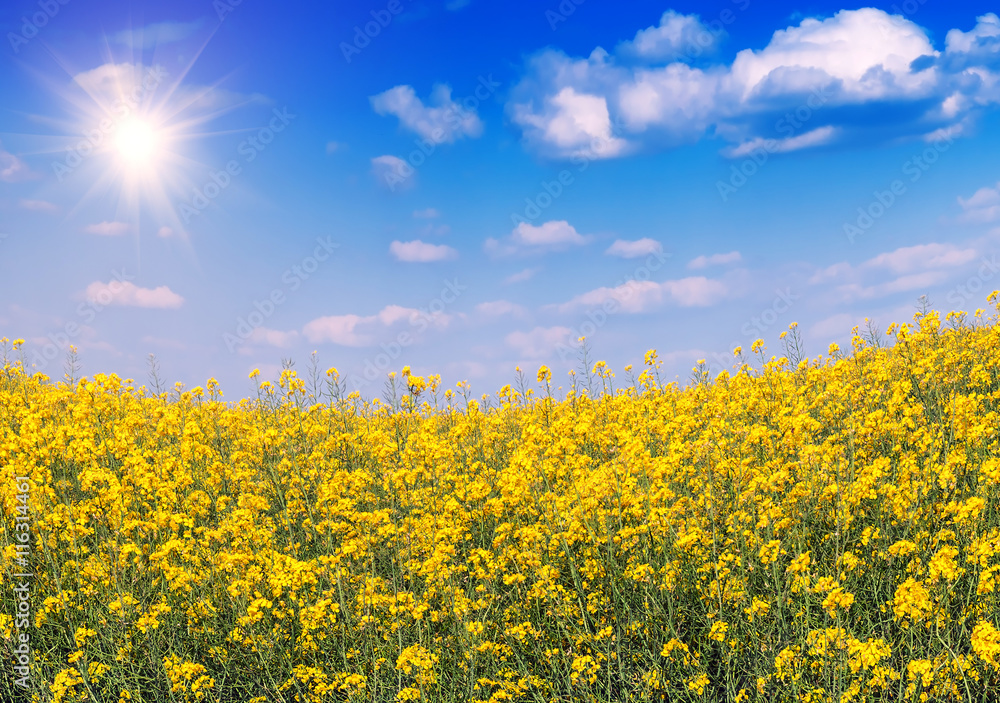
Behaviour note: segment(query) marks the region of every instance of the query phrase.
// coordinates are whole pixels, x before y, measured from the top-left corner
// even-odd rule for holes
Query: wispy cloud
[[[899,248],[893,251],[880,254],[864,262],[862,266],[870,268],[886,268],[897,274],[910,272],[924,269],[947,268],[961,266],[974,260],[978,254],[974,248],[961,248],[956,245],[948,243],[929,243],[920,245]]]
[[[522,356],[528,358],[541,358],[550,355],[558,346],[569,343],[572,333],[570,329],[562,326],[544,327],[538,326],[529,331],[515,331],[508,334],[505,338],[506,345],[514,350]]]
[[[540,268],[525,268],[525,269],[510,275],[504,279],[504,284],[512,284],[526,281],[530,279],[540,271]]]
[[[947,274],[942,271],[926,271],[921,273],[907,274],[886,282],[866,286],[856,283],[846,284],[837,289],[846,297],[851,299],[858,298],[864,299],[881,297],[896,293],[920,290],[943,283],[947,278]]]
[[[725,299],[729,292],[728,286],[721,281],[698,276],[660,282],[648,281],[630,281],[615,287],[601,287],[575,297],[563,304],[556,306],[560,312],[566,313],[589,307],[600,307],[612,301],[623,313],[644,313],[658,308],[667,303],[671,303],[681,307],[704,307],[713,305]]]
[[[21,199],[19,202],[20,207],[26,210],[37,212],[47,212],[54,213],[59,211],[59,207],[53,203],[47,201],[41,200]]]
[[[808,282],[814,285],[834,283],[837,292],[846,300],[876,298],[896,293],[920,289],[940,284],[949,279],[949,271],[973,262],[981,253],[973,246],[961,246],[950,243],[928,243],[900,248],[874,256],[857,265],[841,262],[815,270]],[[896,277],[884,281],[886,271]]]
[[[390,246],[390,252],[397,260],[407,262],[431,262],[447,260],[457,258],[458,252],[450,246],[426,243],[420,240],[414,240],[409,242],[393,241]]]
[[[148,102],[159,85],[169,78],[169,73],[161,66],[145,66],[141,63],[122,62],[118,63],[107,63],[73,75],[73,81],[94,99],[113,106],[132,94],[138,95],[143,102]],[[219,86],[207,86],[184,82],[170,90],[168,107],[176,116],[181,114],[189,116],[219,113],[250,104],[268,105],[272,102],[260,93],[246,94],[226,89]]]
[[[474,308],[477,314],[487,317],[501,317],[505,316],[524,317],[528,312],[521,306],[505,300],[497,300],[480,303]]]
[[[100,236],[121,236],[131,231],[128,223],[117,221],[104,221],[102,222],[90,225],[84,228],[84,232]]]
[[[740,262],[743,256],[737,250],[732,252],[709,255],[702,255],[695,258],[688,262],[687,268],[693,270],[702,269],[711,266],[722,265]]]
[[[197,32],[206,23],[202,17],[188,22],[169,21],[149,24],[143,27],[123,30],[111,35],[111,42],[136,48],[149,49],[184,40]]]
[[[4,150],[0,144],[0,180],[7,182],[16,182],[30,179],[34,176],[27,164],[18,157]]]
[[[659,242],[650,238],[643,238],[638,240],[616,240],[605,252],[605,254],[622,258],[636,258],[648,255],[662,251],[662,244]]]
[[[106,283],[99,281],[89,284],[85,292],[85,297],[90,302],[102,305],[112,305],[128,307],[153,308],[180,308],[185,299],[165,286],[161,286],[152,289],[139,287],[127,281],[113,281]]]
[[[740,158],[763,150],[773,153],[785,153],[818,146],[832,142],[838,134],[838,128],[829,125],[817,128],[797,136],[773,139],[768,139],[761,137],[748,140],[738,145],[724,150],[724,154],[732,158]]]
[[[995,186],[981,188],[968,198],[959,197],[958,201],[963,210],[962,221],[974,223],[987,223],[1000,219],[1000,182]]]
[[[373,315],[363,316],[352,314],[326,316],[315,319],[306,324],[303,329],[304,336],[311,342],[316,343],[327,342],[342,346],[357,347],[371,346],[377,342],[377,334],[379,330],[405,323],[415,327],[424,328],[431,327],[439,331],[447,329],[456,317],[442,312],[429,312],[397,305],[389,305]]]
[[[380,185],[393,191],[407,189],[414,186],[416,180],[415,169],[402,159],[393,155],[383,155],[371,159],[372,173]]]
[[[433,236],[444,236],[450,233],[451,229],[449,225],[445,224],[436,224],[429,222],[420,228],[420,233],[424,235]]]
[[[187,345],[175,339],[169,338],[156,337],[151,335],[145,335],[140,340],[143,344],[158,348],[168,349],[172,349],[180,351],[184,351],[188,349]]]
[[[280,348],[288,348],[294,345],[299,339],[299,334],[296,330],[288,331],[283,331],[271,329],[263,327],[258,327],[253,330],[248,340],[253,343]]]
[[[362,333],[358,328],[376,320],[376,316],[364,317],[352,314],[320,317],[310,322],[303,329],[306,338],[312,343],[328,342],[342,346],[356,347],[365,346],[374,343],[374,336]]]

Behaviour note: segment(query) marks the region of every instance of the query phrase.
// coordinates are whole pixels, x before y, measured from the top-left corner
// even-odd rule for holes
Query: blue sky
[[[849,341],[852,327],[869,316],[881,326],[910,319],[922,294],[938,309],[974,311],[999,284],[1000,19],[986,3],[913,2],[872,6],[731,1],[708,3],[508,3],[402,0],[279,8],[270,3],[194,0],[165,3],[11,0],[0,11],[0,95],[0,335],[26,339],[25,352],[38,371],[60,378],[69,343],[79,349],[83,373],[112,372],[146,382],[148,354],[156,354],[164,380],[195,386],[217,377],[229,399],[252,393],[251,369],[273,378],[287,358],[303,373],[313,351],[367,397],[380,394],[386,373],[404,366],[488,393],[545,363],[563,386],[577,363],[579,336],[618,373],[656,347],[666,375],[684,380],[700,358],[718,372],[759,336],[777,354],[779,333],[797,321],[810,356]]]

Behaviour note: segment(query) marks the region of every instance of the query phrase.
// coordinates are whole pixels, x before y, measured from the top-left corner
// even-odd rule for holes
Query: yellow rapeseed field
[[[662,380],[655,351],[638,376],[621,382],[603,362],[589,362],[559,401],[548,368],[489,397],[470,399],[467,383],[442,393],[437,378],[394,374],[385,403],[348,395],[335,368],[316,382],[287,369],[277,384],[261,383],[259,398],[226,404],[217,383],[158,395],[112,375],[58,383],[24,373],[15,341],[0,374],[0,469],[4,491],[0,698],[46,701],[648,701],[995,701],[1000,685],[1000,414],[1000,329],[996,313],[922,314],[879,337],[854,336],[853,349],[799,361],[794,343],[772,357],[760,342],[714,379],[700,366],[685,385]],[[17,572],[30,571],[30,691],[17,687]],[[29,514],[30,553],[17,541]]]

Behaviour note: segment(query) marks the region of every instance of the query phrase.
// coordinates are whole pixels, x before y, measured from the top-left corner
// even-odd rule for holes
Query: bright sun
[[[61,134],[53,135],[51,152],[64,155],[52,163],[60,182],[80,169],[87,171],[87,177],[76,178],[81,190],[81,201],[117,192],[119,220],[147,218],[162,229],[170,229],[186,239],[186,220],[181,221],[180,208],[203,183],[191,181],[193,175],[206,172],[208,167],[185,153],[186,142],[223,132],[210,131],[204,125],[245,103],[227,99],[212,100],[214,87],[181,85],[190,65],[173,78],[159,65],[131,61],[111,61],[94,69],[75,74],[63,95],[75,113]],[[215,106],[211,112],[202,109],[205,103]],[[92,153],[101,158],[87,158]]]
[[[155,164],[161,144],[160,135],[146,122],[135,118],[122,124],[119,128],[116,143],[119,159],[128,167],[134,169],[143,169],[151,167]]]

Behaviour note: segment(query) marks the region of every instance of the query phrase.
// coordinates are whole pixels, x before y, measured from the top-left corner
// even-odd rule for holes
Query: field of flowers
[[[287,369],[276,386],[264,381],[257,399],[226,404],[217,385],[157,394],[111,375],[58,384],[24,374],[10,346],[0,381],[0,476],[4,490],[0,698],[32,697],[40,701],[814,701],[995,700],[1000,682],[1000,325],[978,310],[976,316],[923,314],[881,336],[854,336],[854,349],[800,361],[796,342],[771,357],[760,343],[715,378],[699,367],[688,384],[665,383],[652,350],[641,373],[621,384],[603,362],[586,362],[567,397],[557,400],[548,368],[490,397],[470,399],[467,385],[440,393],[438,379],[397,374],[383,403],[347,394],[335,368],[316,378]],[[30,570],[30,693],[17,686],[16,572]],[[31,552],[19,551],[17,533],[26,513],[16,487],[29,486]]]

